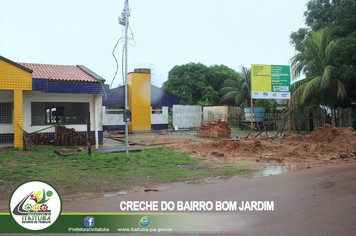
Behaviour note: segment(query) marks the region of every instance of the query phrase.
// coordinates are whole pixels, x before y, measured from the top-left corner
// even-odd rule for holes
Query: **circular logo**
[[[17,187],[13,193],[10,199],[9,205],[10,213],[16,222],[23,227],[30,230],[41,230],[46,228],[53,224],[57,219],[61,212],[62,206],[60,195],[58,193],[52,186],[44,182],[40,181],[29,181]]]

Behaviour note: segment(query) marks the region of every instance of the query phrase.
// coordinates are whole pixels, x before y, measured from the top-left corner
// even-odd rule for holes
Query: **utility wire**
[[[123,38],[124,37],[120,37],[117,42],[112,52],[112,56],[114,57],[116,64],[116,71],[113,78],[111,83],[110,88],[112,88],[113,84],[114,81],[118,72],[119,66],[118,61],[115,55],[115,51],[118,45]]]

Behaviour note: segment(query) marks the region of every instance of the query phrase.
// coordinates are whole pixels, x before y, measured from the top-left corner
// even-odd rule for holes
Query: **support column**
[[[15,91],[14,89],[14,147],[17,148],[23,148],[23,131],[17,126],[19,125],[23,130],[23,90],[16,89]]]
[[[95,135],[95,139],[96,149],[100,148],[99,147],[99,143],[98,130],[98,108],[97,99],[97,95],[94,95],[93,101],[94,107],[94,119],[95,119],[94,123]]]

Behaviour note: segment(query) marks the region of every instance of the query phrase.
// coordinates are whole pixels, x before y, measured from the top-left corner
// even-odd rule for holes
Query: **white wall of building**
[[[105,106],[102,106],[103,121],[103,125],[125,125],[125,122],[123,120],[123,114],[106,114],[105,109],[106,109]]]
[[[125,125],[125,123],[123,120],[123,115],[121,114],[106,114],[105,109],[106,109],[105,106],[102,106],[103,121],[103,125],[117,126],[118,125]],[[162,107],[162,114],[152,114],[152,112],[151,113],[151,124],[168,124],[168,107]],[[152,111],[152,107],[151,106],[151,111]]]
[[[162,107],[162,114],[152,114],[152,112],[151,113],[151,124],[168,124],[168,107]],[[152,111],[152,107],[151,106],[151,111]]]
[[[53,93],[43,93],[39,91],[24,91],[24,104],[23,111],[24,109],[23,118],[23,126],[26,131],[30,133],[51,126],[51,124],[45,125],[31,125],[31,102],[67,102],[78,103],[82,102],[85,103],[89,103],[90,114],[91,124],[91,131],[95,131],[95,117],[98,118],[98,130],[102,132],[102,100],[102,96],[96,96],[92,94],[75,94]],[[73,128],[77,131],[87,131],[87,125],[69,125],[63,124],[68,128]],[[52,127],[41,132],[55,132],[55,128]],[[95,116],[94,107],[94,100],[97,107],[98,114]]]
[[[178,128],[192,128],[199,127],[202,123],[202,107],[199,105],[173,105],[172,119],[172,123],[173,127],[178,126]]]
[[[5,90],[0,90],[0,103],[13,103],[14,101],[14,95],[13,91]],[[12,124],[0,124],[0,133],[14,133],[14,123],[13,125],[14,118],[14,110],[12,110]]]

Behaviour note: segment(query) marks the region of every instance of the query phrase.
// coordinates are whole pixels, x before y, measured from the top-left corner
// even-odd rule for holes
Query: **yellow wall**
[[[32,90],[32,75],[31,73],[0,59],[0,90],[14,90],[14,147],[23,148],[23,134],[21,130],[17,125],[23,128],[23,90]]]
[[[132,122],[129,123],[129,131],[146,130],[151,130],[151,75],[144,73],[129,73],[128,76],[128,98],[129,108],[132,112]]]

